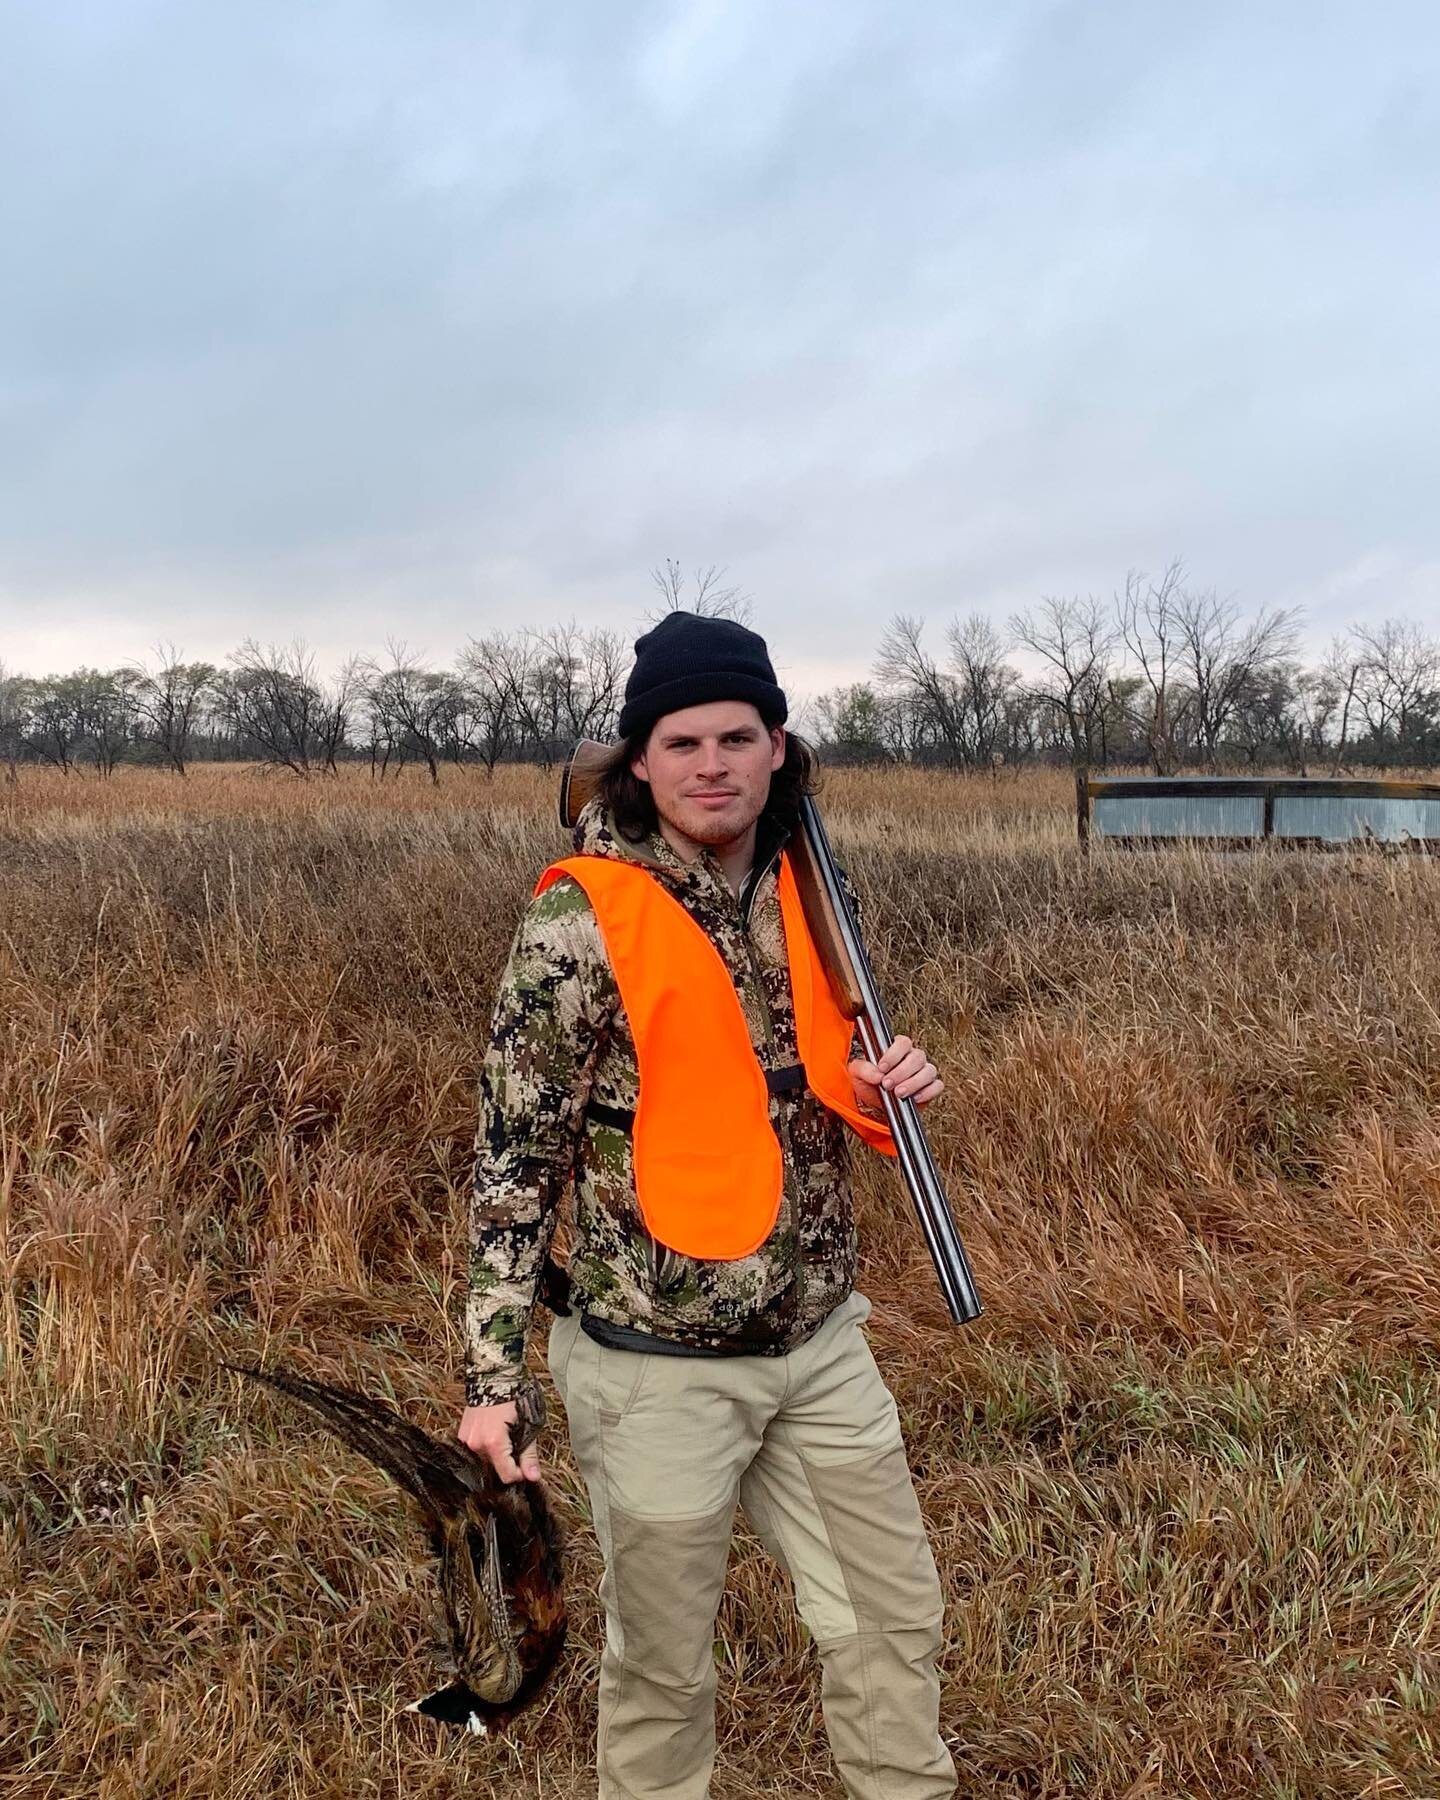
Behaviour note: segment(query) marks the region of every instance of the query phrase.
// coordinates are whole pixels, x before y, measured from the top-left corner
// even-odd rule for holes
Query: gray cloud
[[[32,667],[134,654],[160,635],[214,655],[245,634],[309,637],[325,655],[403,635],[442,655],[473,629],[569,615],[630,627],[649,603],[645,570],[666,554],[729,565],[794,678],[816,684],[862,669],[889,612],[1008,611],[1044,592],[1102,588],[1182,552],[1200,578],[1247,599],[1306,603],[1316,633],[1375,609],[1440,614],[1435,413],[1440,269],[1432,247],[1440,22],[1423,2],[1176,10],[1136,4],[859,5],[858,0],[620,6],[180,5],[94,0],[87,8],[11,8],[0,94],[0,186],[10,271],[0,289],[0,657]]]

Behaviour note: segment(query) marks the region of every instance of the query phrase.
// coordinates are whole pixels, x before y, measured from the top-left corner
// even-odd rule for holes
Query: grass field
[[[866,898],[886,998],[949,1078],[931,1132],[988,1306],[983,1322],[959,1334],[946,1324],[901,1187],[874,1158],[859,1183],[874,1346],[898,1399],[949,1603],[944,1720],[970,1794],[1002,1796],[1432,1796],[1440,1793],[1440,1383],[1440,868],[1372,855],[1076,855],[1065,776],[957,780],[911,772],[833,775],[824,801],[838,846]],[[552,1476],[574,1533],[569,1581],[577,1628],[560,1685],[508,1743],[446,1737],[397,1709],[431,1683],[432,1601],[418,1538],[395,1490],[290,1409],[213,1370],[214,1355],[263,1355],[394,1395],[415,1418],[448,1433],[458,1417],[463,1224],[477,1073],[496,976],[524,893],[559,843],[549,778],[530,770],[373,786],[362,773],[310,783],[202,768],[186,780],[130,771],[108,783],[27,772],[0,796],[0,1242],[5,1451],[0,1482],[0,1795],[77,1800],[589,1794],[598,1565],[561,1432],[547,1438]],[[742,1532],[722,1617],[719,1800],[834,1793],[806,1645],[771,1566]]]

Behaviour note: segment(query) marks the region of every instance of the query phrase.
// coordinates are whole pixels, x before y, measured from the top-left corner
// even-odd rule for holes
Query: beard
[[[679,816],[666,816],[666,822],[693,842],[712,850],[721,848],[742,838],[757,822],[764,809],[764,799],[756,802],[742,798],[735,803],[736,810],[728,808],[712,813],[699,806],[687,806],[682,802],[683,810]]]

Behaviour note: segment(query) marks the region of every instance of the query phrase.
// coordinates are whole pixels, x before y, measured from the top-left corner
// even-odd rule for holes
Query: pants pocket
[[[658,1359],[643,1353],[611,1349],[596,1342],[581,1330],[578,1318],[573,1316],[552,1325],[550,1341],[551,1369],[568,1410],[574,1405],[588,1408],[607,1424],[616,1424],[630,1413],[639,1397],[649,1366]]]
[[[597,1410],[604,1421],[610,1424],[618,1423],[632,1412],[639,1398],[648,1373],[656,1359],[646,1353],[612,1349],[592,1342],[592,1347],[597,1354],[596,1381],[595,1389]]]
[[[573,1314],[568,1317],[557,1317],[552,1322],[548,1336],[546,1350],[547,1365],[562,1401],[566,1400],[567,1375],[579,1330],[579,1318]]]

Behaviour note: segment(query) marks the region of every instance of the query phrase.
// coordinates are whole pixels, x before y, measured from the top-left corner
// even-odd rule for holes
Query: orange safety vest
[[[647,1229],[661,1243],[691,1258],[728,1261],[750,1255],[768,1239],[778,1217],[783,1187],[782,1152],[768,1109],[769,1091],[731,974],[713,943],[675,895],[639,864],[579,855],[554,863],[542,873],[535,890],[537,897],[564,874],[579,882],[592,904],[636,1046],[640,1089],[632,1136],[637,1201]],[[787,950],[799,1053],[810,1089],[875,1149],[896,1154],[889,1127],[857,1110],[847,1069],[855,1026],[837,1004],[811,936],[788,856],[782,856],[778,889]]]

